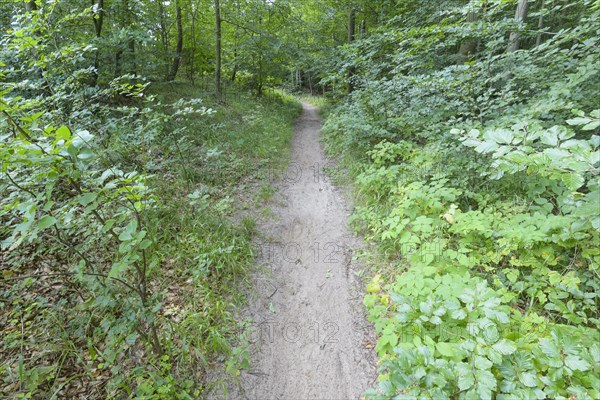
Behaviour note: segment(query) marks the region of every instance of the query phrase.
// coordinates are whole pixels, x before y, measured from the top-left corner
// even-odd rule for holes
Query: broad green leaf
[[[515,343],[509,340],[505,339],[501,339],[496,343],[492,346],[493,349],[504,355],[509,355],[515,352],[517,348],[516,347]]]
[[[599,127],[600,125],[600,120],[595,120],[583,126],[581,129],[585,131],[593,130]]]
[[[586,371],[590,369],[590,364],[586,361],[577,356],[572,355],[568,355],[565,359],[565,365],[572,370]]]
[[[436,350],[443,356],[448,357],[452,357],[456,354],[455,351],[455,344],[451,343],[439,342],[436,345]]]
[[[489,153],[494,151],[498,148],[498,144],[494,142],[490,141],[486,141],[481,143],[474,149],[478,152],[484,154]]]
[[[60,126],[55,132],[55,133],[57,139],[68,140],[71,138],[71,133],[68,127],[64,126]]]
[[[493,135],[498,143],[506,144],[510,144],[514,137],[514,136],[513,132],[507,129],[499,129],[495,131],[494,131]]]
[[[90,192],[83,195],[79,198],[79,203],[84,206],[86,206],[92,202],[97,198],[97,193]]]
[[[566,120],[567,124],[572,125],[581,125],[588,124],[591,120],[590,118],[586,117],[577,117],[575,118]]]
[[[491,361],[484,357],[480,356],[475,356],[474,359],[474,364],[476,369],[483,370],[487,370],[491,368],[493,364]]]
[[[522,372],[524,373],[520,373],[518,377],[520,382],[527,387],[536,387],[537,385],[538,380],[535,373],[533,372]]]
[[[492,373],[492,372],[486,369],[481,370],[477,370],[475,374],[476,379],[477,383],[477,391],[480,399],[488,399],[492,398],[492,392],[496,390],[497,384],[496,379]]]
[[[45,229],[53,225],[57,222],[56,218],[52,216],[47,215],[43,217],[42,217],[38,223],[37,226],[38,229],[41,230]]]
[[[458,386],[460,390],[466,390],[470,388],[474,385],[475,381],[475,377],[472,368],[467,364],[462,362],[457,364],[456,368],[456,372],[458,377]]]

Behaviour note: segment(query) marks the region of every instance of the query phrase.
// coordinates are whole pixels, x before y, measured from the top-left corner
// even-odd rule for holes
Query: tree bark
[[[123,51],[122,49],[118,49],[116,53],[115,54],[115,76],[120,76],[122,71],[121,70],[122,57]]]
[[[131,62],[131,65],[130,74],[135,75],[137,75],[137,65],[135,49],[135,39],[131,36],[128,40],[128,51]]]
[[[475,52],[478,44],[478,39],[469,38],[462,41],[458,52],[459,54],[460,62],[462,63],[468,60],[469,55]],[[476,11],[470,11],[467,15],[467,22],[470,23],[477,21],[478,17]]]
[[[216,58],[215,61],[215,94],[217,102],[222,102],[221,72],[221,27],[220,4],[220,0],[214,0],[215,10],[215,40],[216,38],[215,53]]]
[[[169,61],[168,40],[166,26],[165,13],[164,9],[163,0],[158,0],[159,10],[159,20],[161,41],[163,49],[164,57],[164,74],[165,80],[168,80],[170,64]]]
[[[515,22],[520,26],[522,25],[527,17],[528,10],[529,4],[528,0],[519,0],[515,14]],[[510,33],[509,39],[508,52],[513,52],[519,50],[520,46],[520,31],[514,31]]]
[[[98,0],[96,1],[92,0],[92,6],[95,6],[92,17],[94,26],[95,35],[98,40],[101,36],[104,16],[104,0]],[[92,84],[94,87],[97,83],[99,72],[100,65],[99,64],[100,52],[100,48],[97,48],[95,53],[94,60],[94,70],[92,74]]]
[[[190,2],[191,24],[191,52],[189,66],[190,71],[189,76],[192,86],[195,86],[195,76],[196,72],[195,67],[196,69],[195,61],[197,45],[196,44],[196,21],[198,9]]]
[[[180,0],[176,0],[176,15],[177,37],[176,49],[173,61],[172,66],[170,70],[169,75],[167,79],[169,81],[174,81],[176,77],[179,68],[181,57],[182,50],[183,46],[183,35],[182,20],[181,11]]]
[[[542,41],[542,32],[544,21],[544,17],[543,13],[544,11],[545,1],[541,0],[540,9],[540,14],[538,20],[538,33],[536,37],[536,47],[540,45]]]

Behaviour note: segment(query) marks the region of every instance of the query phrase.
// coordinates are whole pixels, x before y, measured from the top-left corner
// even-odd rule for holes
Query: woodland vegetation
[[[340,162],[333,174],[352,183],[357,203],[350,222],[373,245],[363,259],[368,274],[364,304],[377,333],[378,383],[365,394],[368,398],[531,399],[595,399],[600,397],[600,179],[600,0],[176,0],[166,1],[96,0],[2,1],[0,5],[0,396],[10,398],[200,398],[250,365],[243,325],[233,317],[256,252],[252,244],[255,220],[231,218],[237,209],[253,209],[273,193],[268,176],[285,165],[294,120],[301,107],[291,94],[310,93],[323,105],[325,149]]]

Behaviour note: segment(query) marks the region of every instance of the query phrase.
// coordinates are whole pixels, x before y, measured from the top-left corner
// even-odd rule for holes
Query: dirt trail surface
[[[303,400],[308,399],[359,399],[364,391],[374,383],[376,369],[372,347],[371,329],[363,314],[361,302],[362,298],[356,283],[352,253],[359,245],[347,227],[348,210],[341,191],[334,186],[321,171],[327,162],[319,141],[321,121],[316,108],[305,103],[294,132],[291,162],[278,183],[279,190],[274,199],[274,219],[257,227],[262,237],[260,260],[264,269],[253,278],[257,290],[249,299],[249,305],[242,316],[253,320],[251,369],[241,373],[239,386],[230,392],[231,398]]]

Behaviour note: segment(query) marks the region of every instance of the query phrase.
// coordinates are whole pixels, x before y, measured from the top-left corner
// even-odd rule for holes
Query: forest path
[[[254,276],[255,294],[250,296],[249,303],[242,316],[253,320],[251,368],[241,374],[239,387],[232,391],[232,398],[301,400],[310,399],[359,399],[364,391],[373,384],[376,376],[371,331],[362,311],[362,296],[355,278],[352,252],[359,244],[347,227],[348,208],[341,193],[321,171],[328,161],[319,143],[321,120],[315,107],[303,102],[303,111],[296,123],[292,145],[291,163],[278,182],[279,191],[273,198],[273,218],[257,227],[264,240],[258,260],[265,268]]]

